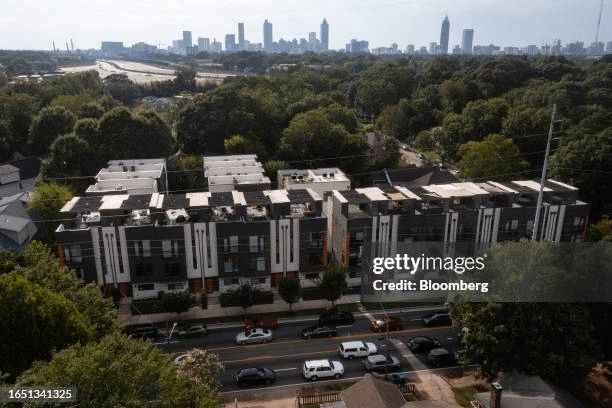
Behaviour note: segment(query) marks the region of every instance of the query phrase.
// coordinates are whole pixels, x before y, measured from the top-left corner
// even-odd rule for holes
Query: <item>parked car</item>
[[[179,338],[196,337],[206,336],[208,334],[206,325],[202,323],[194,323],[182,326],[177,330],[177,335]]]
[[[337,331],[335,327],[331,326],[312,326],[303,329],[301,333],[301,337],[305,339],[317,338],[318,337],[331,337],[337,335]]]
[[[255,328],[272,329],[276,329],[278,326],[278,318],[273,316],[265,315],[261,315],[258,319],[250,320],[246,320],[245,325],[245,330],[250,330]]]
[[[427,360],[436,367],[440,366],[444,366],[453,365],[457,364],[457,356],[452,352],[444,348],[434,348],[428,353]]]
[[[156,326],[152,325],[144,325],[142,326],[135,326],[127,329],[126,333],[129,337],[133,338],[146,340],[148,339],[155,340],[164,337],[164,334]]]
[[[408,345],[409,349],[414,353],[421,353],[428,352],[435,348],[440,347],[440,343],[438,340],[428,336],[418,336],[420,337],[415,337],[409,340]]]
[[[367,372],[375,372],[382,373],[399,370],[401,366],[400,360],[393,356],[386,356],[381,354],[369,355],[363,362],[364,368]]]
[[[404,322],[402,319],[396,317],[390,316],[386,316],[379,320],[375,320],[371,321],[370,325],[371,329],[375,332],[382,332],[398,330],[403,330],[403,326]]]
[[[303,376],[307,379],[312,381],[316,381],[320,378],[325,378],[332,377],[337,379],[341,377],[344,373],[344,367],[340,362],[336,361],[330,361],[326,359],[324,360],[313,360],[305,361],[303,368]]]
[[[319,326],[331,325],[335,326],[343,324],[350,324],[354,323],[354,318],[352,313],[334,308],[332,308],[325,314],[320,316],[319,321]]]
[[[258,367],[252,367],[239,370],[236,374],[235,377],[236,384],[240,386],[244,386],[256,384],[269,384],[275,381],[275,372],[270,369]]]
[[[257,329],[246,330],[236,335],[236,343],[240,345],[251,343],[266,343],[272,340],[272,332],[268,329],[255,328]]]
[[[423,322],[426,327],[439,326],[450,325],[452,324],[452,320],[449,313],[445,311],[438,311],[429,314],[423,317]]]
[[[338,350],[342,357],[345,358],[352,359],[356,357],[366,357],[373,354],[376,354],[377,348],[374,343],[365,343],[362,341],[351,341],[349,342],[344,342],[339,345]]]

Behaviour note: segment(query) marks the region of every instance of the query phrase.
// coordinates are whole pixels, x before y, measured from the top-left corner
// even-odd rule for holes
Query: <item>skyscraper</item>
[[[192,35],[191,31],[183,31],[183,46],[186,48],[191,47],[193,46],[192,39]]]
[[[244,23],[238,23],[238,45],[240,50],[243,50],[245,47],[244,28]]]
[[[329,47],[329,26],[325,18],[321,24],[320,29],[321,47],[321,51],[324,52],[328,51]]]
[[[271,53],[272,49],[273,37],[272,24],[267,21],[269,20],[266,19],[263,26],[264,36],[264,50]]]
[[[233,34],[227,34],[225,37],[225,51],[228,52],[234,52],[236,47],[235,40],[235,35]]]
[[[472,54],[473,37],[474,31],[473,29],[464,29],[462,35],[462,43],[461,47],[463,55],[464,54]]]
[[[449,21],[448,16],[446,16],[442,24],[440,40],[440,53],[444,55],[448,53],[449,35],[450,22]]]

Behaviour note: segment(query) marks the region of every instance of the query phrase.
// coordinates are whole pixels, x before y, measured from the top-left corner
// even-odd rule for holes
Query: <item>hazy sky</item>
[[[340,49],[352,38],[369,41],[371,47],[388,46],[395,41],[402,50],[409,44],[428,46],[430,42],[439,42],[441,24],[446,13],[450,21],[450,49],[461,42],[461,31],[465,28],[474,28],[474,45],[524,46],[534,44],[539,46],[560,38],[563,42],[583,41],[587,47],[595,39],[600,0],[328,0],[269,0],[265,1],[245,0],[147,0],[63,0],[51,1],[29,0],[3,0],[0,15],[0,49],[52,49],[52,40],[59,49],[72,39],[77,49],[100,48],[101,41],[122,41],[126,47],[141,41],[166,48],[175,39],[181,38],[183,30],[191,30],[194,43],[200,36],[224,42],[225,34],[237,34],[237,22],[245,22],[245,38],[254,43],[263,42],[263,23],[266,18],[273,24],[274,42],[279,39],[308,38],[308,33],[314,31],[319,35],[320,24],[325,16],[330,26],[330,49]],[[612,2],[604,2],[599,41],[612,41]]]

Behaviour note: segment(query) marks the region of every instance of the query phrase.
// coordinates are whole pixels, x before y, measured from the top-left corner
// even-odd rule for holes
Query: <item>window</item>
[[[262,272],[265,271],[265,257],[258,257],[257,260],[257,270],[258,272]]]
[[[138,290],[144,291],[147,290],[154,290],[154,285],[153,283],[149,283],[147,284],[141,284],[137,286]]]
[[[249,239],[249,252],[253,253],[264,252],[264,237],[260,236],[250,236]]]
[[[179,276],[181,273],[181,263],[175,262],[166,262],[164,266],[164,275],[167,276]]]
[[[239,283],[239,279],[237,278],[227,278],[225,279],[224,280],[224,285],[228,286],[231,285],[238,285]]]
[[[152,264],[150,263],[137,263],[135,266],[135,273],[137,278],[143,278],[153,276],[153,271]]]
[[[163,240],[162,243],[162,250],[163,256],[164,258],[168,258],[172,257],[172,241],[170,240]]]
[[[151,251],[150,240],[143,240],[142,242],[141,240],[142,246],[142,257],[151,257]]]
[[[237,253],[238,251],[238,236],[230,236],[229,238],[230,248],[230,252],[233,253]]]
[[[224,271],[225,273],[229,273],[233,272],[233,261],[232,257],[228,256],[224,256],[224,260],[223,263],[224,267]]]
[[[314,280],[319,279],[320,276],[319,273],[307,273],[304,275],[305,279],[307,279]]]
[[[82,263],[83,261],[80,245],[72,245],[64,248],[64,253],[66,262],[71,263]]]
[[[517,230],[518,228],[518,219],[513,219],[511,222],[511,229],[513,230]]]
[[[140,242],[136,241],[133,244],[133,249],[134,255],[135,257],[139,257],[141,256],[140,252],[139,243]]]
[[[311,233],[310,234],[310,246],[313,247],[318,248],[322,248],[323,246],[323,233],[321,232],[313,232]]]

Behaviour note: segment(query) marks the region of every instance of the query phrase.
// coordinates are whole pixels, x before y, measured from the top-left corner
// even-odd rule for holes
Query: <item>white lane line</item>
[[[297,370],[297,368],[285,368],[281,369],[274,369],[273,371],[277,372],[278,371],[284,371]]]

